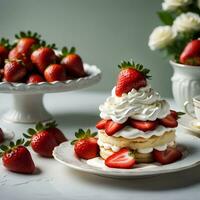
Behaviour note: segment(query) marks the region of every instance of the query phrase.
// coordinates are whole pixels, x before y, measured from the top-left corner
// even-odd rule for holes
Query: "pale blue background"
[[[0,36],[7,36],[12,38],[12,35],[20,30],[27,30],[29,29],[40,32],[48,41],[57,43],[58,47],[65,45],[73,45],[77,47],[78,51],[86,62],[99,66],[103,72],[103,80],[97,85],[89,88],[89,90],[110,91],[115,82],[118,71],[117,64],[123,59],[133,58],[137,62],[142,63],[151,69],[151,73],[153,77],[151,81],[152,86],[164,96],[171,96],[171,83],[170,78],[172,74],[172,70],[168,63],[167,59],[157,52],[150,51],[147,45],[149,35],[155,26],[161,24],[156,14],[161,7],[161,0],[73,0],[0,0]]]

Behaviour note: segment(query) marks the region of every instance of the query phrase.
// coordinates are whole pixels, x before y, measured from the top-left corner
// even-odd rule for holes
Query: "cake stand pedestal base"
[[[3,115],[3,120],[10,122],[21,123],[35,123],[41,121],[48,121],[52,119],[52,116],[48,113],[43,104],[43,94],[29,94],[25,95],[21,94],[17,94],[13,95],[13,103],[10,109],[10,110]]]

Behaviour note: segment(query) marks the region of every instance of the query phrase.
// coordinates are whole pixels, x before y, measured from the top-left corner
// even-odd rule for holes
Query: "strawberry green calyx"
[[[150,71],[150,70],[146,68],[145,69],[143,65],[139,64],[135,64],[134,61],[122,61],[120,65],[117,66],[122,70],[127,68],[131,68],[135,69],[140,72],[146,77],[144,78],[150,79],[151,77],[152,76],[148,75]]]
[[[50,48],[56,50],[57,50],[56,44],[55,43],[49,44],[46,43],[46,41],[42,40],[41,41],[40,40],[38,44],[35,44],[31,47],[32,51],[36,50],[41,47],[45,47]]]
[[[3,38],[1,38],[0,43],[0,45],[4,46],[6,49],[10,50],[12,47],[9,42],[9,39]]]
[[[69,50],[67,47],[63,47],[61,51],[61,56],[64,57],[70,54],[75,54],[76,50],[76,48],[75,47],[71,47]]]
[[[39,35],[39,34],[35,32],[33,33],[29,30],[26,32],[22,31],[18,34],[15,34],[15,38],[19,40],[19,39],[24,38],[33,38],[37,40],[38,41],[40,41],[41,35]]]
[[[19,146],[27,146],[30,144],[26,141],[24,140],[26,139],[19,139],[15,142],[12,141],[8,144],[10,145],[1,145],[0,148],[0,157],[1,157],[6,153],[8,153],[13,152],[11,151]]]
[[[80,129],[76,132],[75,133],[76,139],[71,142],[72,145],[74,145],[78,140],[92,138],[90,137],[95,137],[97,134],[97,132],[93,132],[93,134],[90,129],[88,129],[85,131],[82,129]]]
[[[186,115],[185,114],[184,112],[177,112],[177,118],[180,119],[182,115]]]

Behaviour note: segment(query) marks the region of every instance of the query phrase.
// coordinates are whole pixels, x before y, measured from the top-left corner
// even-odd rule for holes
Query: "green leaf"
[[[29,146],[31,142],[30,139],[28,142],[27,140],[24,144],[25,147]]]
[[[31,135],[34,135],[36,132],[34,129],[30,128],[26,131]]]
[[[93,137],[97,136],[97,134],[99,133],[95,132],[90,135]]]
[[[35,127],[37,131],[40,131],[44,129],[44,127],[42,123],[40,122],[39,121],[36,125],[36,127]]]
[[[1,145],[0,148],[2,151],[6,151],[10,149],[5,145]]]
[[[71,140],[71,145],[73,145],[79,140],[73,140],[72,142]]]
[[[68,53],[73,54],[76,52],[76,48],[75,47],[71,47],[70,52]]]
[[[23,143],[22,140],[23,139],[18,139],[16,142],[16,146],[17,146]]]
[[[15,145],[15,144],[12,140],[9,145],[12,149]]]
[[[27,139],[30,139],[31,137],[31,136],[24,133],[23,132],[23,136]]]
[[[157,13],[161,21],[166,25],[172,25],[174,20],[174,19],[171,14],[167,11],[161,11]]]

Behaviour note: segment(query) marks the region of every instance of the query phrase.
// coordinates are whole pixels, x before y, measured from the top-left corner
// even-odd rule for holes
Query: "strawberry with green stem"
[[[75,53],[76,51],[75,47],[72,47],[69,51],[67,47],[63,47],[61,57],[62,58],[61,63],[65,68],[67,73],[68,74],[74,77],[79,78],[77,77],[82,77],[86,76],[86,74],[84,70],[83,63],[82,59],[81,58],[78,54]]]
[[[98,134],[96,132],[92,133],[90,129],[88,129],[85,131],[82,129],[80,129],[75,133],[76,139],[71,142],[72,145],[74,145],[74,150],[76,154],[79,158],[86,159],[91,159],[97,157],[99,154],[99,147],[97,143],[97,138],[94,137]]]
[[[132,61],[130,62],[123,61],[118,67],[119,67],[121,71],[119,73],[117,82],[115,92],[117,96],[122,96],[123,93],[127,93],[131,91],[133,88],[137,90],[141,88],[141,87],[145,87],[147,84],[147,80],[145,79],[149,79],[151,76],[148,75],[148,74],[150,70],[143,67],[144,66],[140,64],[136,64]]]
[[[11,141],[9,145],[10,146],[2,145],[0,147],[0,156],[2,157],[3,165],[9,170],[18,173],[30,174],[34,173],[35,169],[35,165],[33,161],[30,153],[26,147],[27,145],[28,147],[28,142],[24,142],[26,141],[23,139],[18,139],[15,143]]]
[[[26,131],[29,133],[23,133],[23,135],[27,140],[28,138],[28,142],[31,146],[34,151],[40,155],[46,157],[52,157],[52,155],[53,149],[61,143],[67,140],[62,132],[57,128],[55,127],[57,126],[56,122],[46,123],[48,124],[43,124],[40,122],[36,124],[35,129],[31,128],[30,128]]]
[[[0,41],[0,68],[2,68],[4,66],[5,62],[5,61],[8,57],[9,51],[11,47],[10,43],[9,45],[9,40],[4,38],[3,37]]]

